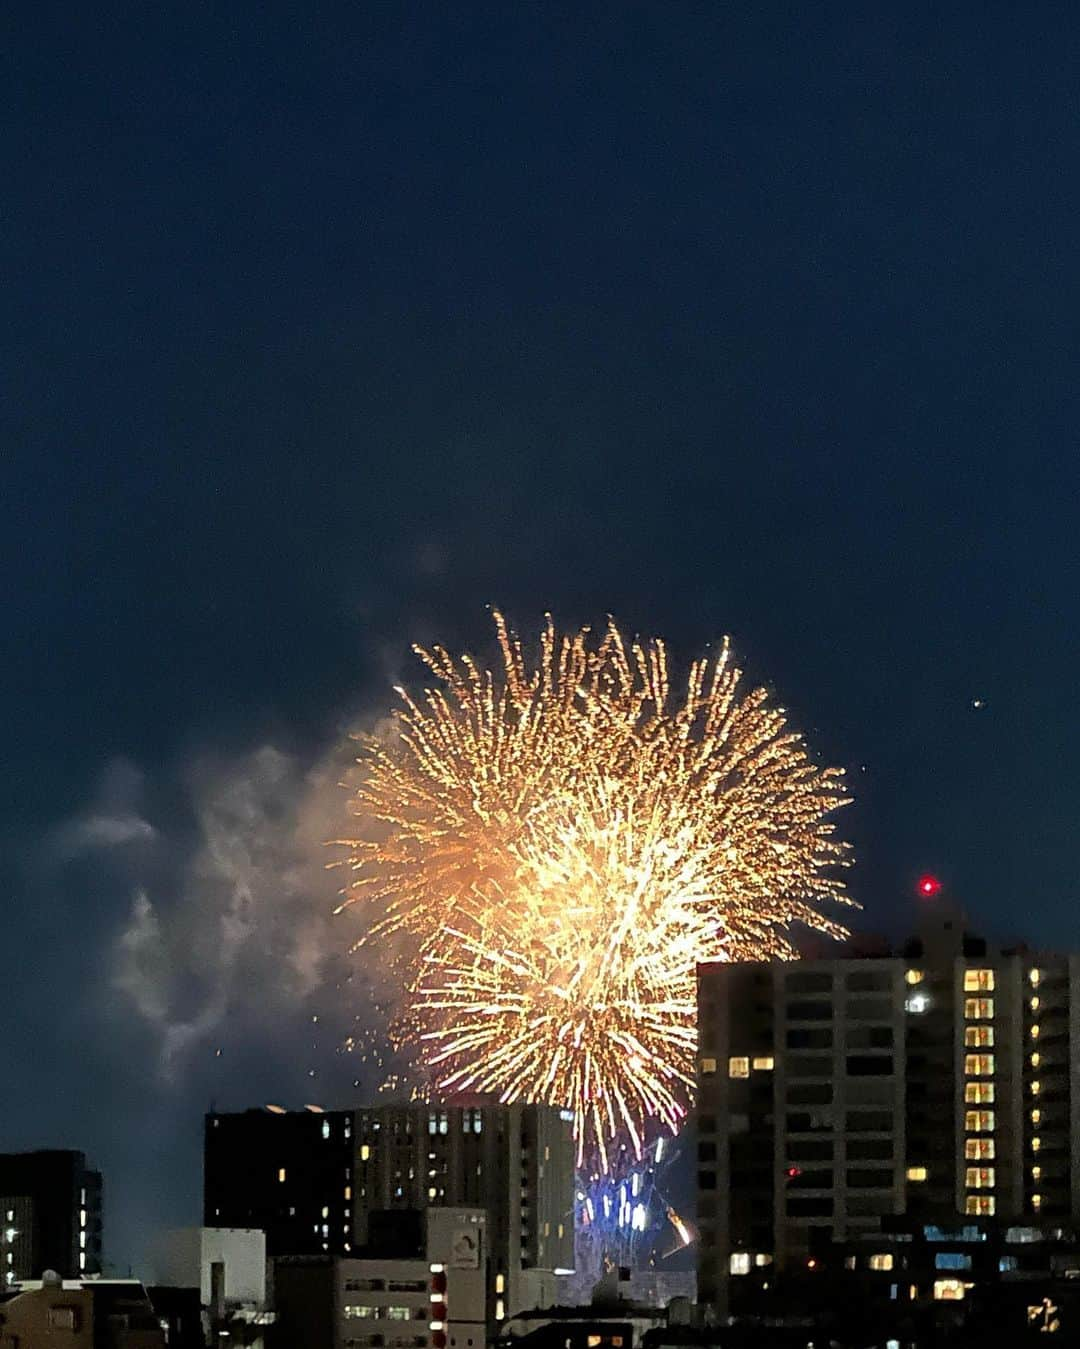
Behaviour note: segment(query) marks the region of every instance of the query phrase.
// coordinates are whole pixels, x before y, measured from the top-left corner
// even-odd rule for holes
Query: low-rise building
[[[357,1257],[285,1257],[273,1262],[277,1326],[274,1342],[283,1348],[303,1345],[305,1349],[483,1349],[487,1339],[486,1304],[487,1244],[485,1211],[451,1207],[409,1212],[372,1216],[379,1240]]]
[[[139,1280],[64,1280],[50,1270],[41,1281],[22,1281],[0,1297],[0,1349],[166,1349],[166,1338],[145,1289]]]

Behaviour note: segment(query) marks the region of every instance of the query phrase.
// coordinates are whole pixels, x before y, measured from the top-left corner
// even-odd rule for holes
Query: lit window
[[[934,1265],[937,1270],[970,1270],[972,1266],[972,1257],[968,1254],[957,1252],[938,1252],[935,1256]]]
[[[1041,1088],[1041,1083],[1038,1079],[1031,1081],[1030,1088],[1031,1094],[1035,1096],[1039,1095]]]
[[[992,1026],[979,1025],[966,1027],[964,1040],[966,1048],[991,1048],[994,1044],[994,1030]]]
[[[80,1209],[80,1226],[85,1228],[87,1223],[87,1214],[85,1209]]]
[[[991,1167],[967,1167],[965,1181],[967,1189],[991,1189],[995,1187],[995,1169]]]
[[[751,1253],[743,1251],[737,1251],[730,1255],[729,1263],[730,1273],[733,1275],[745,1275],[750,1272],[751,1264]]]
[[[993,969],[967,969],[964,974],[964,992],[993,992],[995,986],[994,973]]]
[[[1031,1122],[1034,1126],[1038,1126],[1041,1121],[1041,1110],[1037,1107],[1031,1110]]]
[[[1041,1055],[1037,1052],[1033,1052],[1030,1056],[1030,1064],[1033,1069],[1037,1069],[1040,1065],[1041,1061]]]
[[[505,1306],[503,1298],[496,1298],[495,1313],[496,1320],[500,1321],[505,1319]]]
[[[1041,1139],[1038,1135],[1032,1137],[1031,1143],[1032,1151],[1035,1152],[1039,1152],[1041,1148]]]
[[[1032,968],[1029,972],[1028,976],[1030,984],[1033,986],[1038,986],[1041,980],[1041,971],[1037,968]]]
[[[868,1263],[869,1269],[879,1271],[892,1271],[894,1263],[894,1256],[890,1253],[870,1255]]]
[[[504,1293],[505,1289],[505,1275],[502,1273],[497,1273],[495,1281],[495,1291],[498,1295]]]
[[[1040,1165],[1035,1165],[1030,1168],[1032,1181],[1037,1182],[1041,1180],[1042,1171]]]
[[[905,976],[906,982],[910,985],[914,985],[922,982],[924,978],[924,971],[916,969],[907,969]]]
[[[1039,1039],[1040,1029],[1039,1024],[1033,1024],[1030,1028],[1030,1035],[1032,1039]]]
[[[325,1119],[322,1121],[321,1132],[323,1140],[330,1138],[331,1130],[330,1121]]]
[[[359,1152],[360,1160],[365,1161],[369,1160],[371,1152],[370,1146],[366,1143],[361,1145]]]
[[[967,1138],[965,1142],[965,1160],[970,1161],[987,1161],[995,1159],[995,1140],[988,1138]]]
[[[964,1008],[965,1020],[988,1020],[994,1017],[994,999],[986,997],[965,999]]]
[[[964,1285],[961,1280],[954,1278],[936,1279],[933,1288],[933,1295],[935,1300],[962,1300],[965,1294]]]
[[[1034,1013],[1038,1011],[1040,1007],[1040,998],[1036,995],[1031,997],[1029,1004],[1031,1012]]]
[[[86,1237],[87,1235],[85,1231],[80,1231],[79,1236],[79,1242],[80,1248],[85,1249],[86,1245]]]
[[[756,1071],[770,1071],[774,1069],[774,1060],[773,1056],[762,1056],[760,1057],[755,1057],[752,1062],[752,1068]]]
[[[749,1077],[750,1069],[750,1062],[748,1058],[744,1057],[731,1057],[729,1060],[729,1077],[742,1079]]]
[[[993,1216],[995,1209],[995,1199],[993,1195],[968,1194],[965,1201],[965,1215],[970,1216]]]
[[[995,1100],[995,1085],[991,1082],[967,1082],[965,1086],[965,1104],[993,1104]]]
[[[754,1259],[754,1263],[756,1267],[764,1267],[772,1264],[773,1260],[773,1255],[766,1253],[756,1253]]]
[[[344,1192],[343,1196],[346,1201],[351,1201],[351,1186],[344,1186]]]
[[[717,1062],[715,1058],[705,1057],[700,1060],[700,1072],[704,1075],[711,1075],[716,1073],[717,1069]]]
[[[603,1338],[600,1334],[592,1334],[587,1336],[586,1345],[587,1343],[587,1349],[599,1349],[599,1346],[602,1344]]]
[[[79,1251],[79,1267],[80,1271],[84,1271],[86,1267],[86,1251]]]
[[[995,1130],[995,1113],[990,1110],[972,1110],[965,1112],[965,1130],[972,1133],[991,1132]]]
[[[924,1166],[911,1166],[907,1168],[906,1176],[908,1181],[913,1182],[925,1182],[927,1179],[927,1168]]]
[[[1032,1195],[1032,1208],[1037,1211],[1041,1209],[1042,1201],[1042,1196],[1038,1192]]]
[[[966,1076],[986,1076],[993,1075],[995,1068],[994,1054],[965,1054],[964,1070]]]
[[[324,1219],[329,1217],[329,1208],[326,1206],[324,1206],[321,1211],[321,1215]]]
[[[930,1005],[930,998],[924,991],[916,991],[907,997],[905,1001],[905,1009],[908,1013],[917,1014],[922,1014],[926,1012]]]

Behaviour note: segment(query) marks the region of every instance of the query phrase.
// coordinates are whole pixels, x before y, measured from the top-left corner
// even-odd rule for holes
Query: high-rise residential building
[[[205,1118],[203,1226],[210,1228],[259,1229],[266,1233],[266,1255],[347,1254],[352,1251],[353,1113],[349,1111],[284,1110],[276,1106],[230,1114],[212,1113]]]
[[[48,1270],[64,1278],[76,1278],[102,1272],[102,1180],[100,1172],[89,1169],[81,1151],[43,1151],[0,1155],[0,1256],[5,1287],[26,1279],[39,1279]]]
[[[489,1301],[496,1324],[514,1311],[553,1304],[556,1294],[555,1275],[574,1271],[574,1146],[570,1113],[544,1105],[382,1106],[356,1112],[355,1232],[358,1246],[368,1241],[368,1217],[372,1212],[448,1205],[481,1206],[486,1210],[490,1269]]]
[[[699,1297],[724,1312],[746,1306],[780,1272],[814,1266],[816,1249],[876,1232],[885,1218],[948,1223],[964,1217],[1030,1223],[1080,1217],[1080,1113],[1080,958],[997,948],[969,929],[960,912],[939,905],[927,910],[920,933],[900,949],[869,957],[840,952],[835,959],[705,965],[699,968],[698,1151]]]

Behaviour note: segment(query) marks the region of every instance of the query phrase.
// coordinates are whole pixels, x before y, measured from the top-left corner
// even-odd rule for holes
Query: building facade
[[[0,1252],[6,1288],[22,1280],[39,1278],[50,1269],[66,1279],[101,1273],[102,1266],[102,1174],[87,1167],[85,1155],[76,1151],[36,1151],[25,1153],[0,1155]]]
[[[426,1211],[422,1226],[421,1249],[411,1256],[325,1257],[293,1257],[275,1261],[274,1274],[278,1322],[275,1341],[283,1346],[303,1345],[308,1349],[484,1349],[487,1339],[487,1304],[486,1271],[489,1263],[485,1211],[473,1208],[443,1207]]]
[[[818,1248],[873,1234],[887,1217],[949,1223],[959,1216],[1030,1222],[1080,1213],[1080,1100],[1080,1032],[1080,960],[995,948],[967,928],[962,915],[943,907],[930,911],[920,933],[899,950],[881,956],[702,966],[699,971],[698,1147],[699,1297],[723,1310],[739,1310],[740,1298],[798,1267],[813,1266]]]
[[[488,1246],[491,1256],[489,1299],[492,1319],[498,1324],[514,1311],[552,1305],[556,1299],[556,1276],[574,1271],[574,1147],[570,1114],[548,1106],[528,1105],[431,1106],[411,1105],[365,1109],[356,1113],[357,1168],[354,1189],[355,1236],[358,1247],[368,1243],[370,1213],[447,1206],[483,1206],[488,1218]]]
[[[352,1250],[352,1175],[355,1156],[352,1112],[287,1111],[274,1107],[233,1114],[212,1113],[206,1117],[204,1143],[204,1227],[210,1228],[257,1229],[266,1233],[266,1255],[347,1254]]]

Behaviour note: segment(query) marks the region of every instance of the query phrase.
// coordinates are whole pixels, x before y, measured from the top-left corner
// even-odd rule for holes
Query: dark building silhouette
[[[5,1289],[21,1279],[38,1279],[49,1269],[66,1278],[76,1278],[102,1272],[102,1174],[87,1167],[84,1153],[73,1151],[37,1151],[0,1155],[0,1259]]]
[[[353,1112],[250,1110],[235,1114],[211,1114],[206,1117],[204,1159],[204,1226],[260,1229],[266,1232],[267,1256],[347,1254],[352,1250]]]

